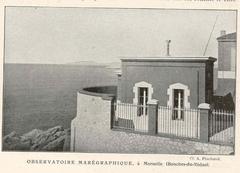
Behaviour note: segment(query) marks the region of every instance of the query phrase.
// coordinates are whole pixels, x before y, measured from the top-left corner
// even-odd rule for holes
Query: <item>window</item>
[[[231,70],[229,70],[235,72],[235,68],[236,64],[235,66],[236,60],[236,51],[234,47],[232,47],[231,50]]]
[[[147,103],[152,100],[153,88],[151,84],[144,81],[140,81],[142,82],[135,83],[134,87],[133,88],[134,97],[133,100],[133,104],[138,105],[140,105],[136,107],[137,109],[137,115],[139,116],[143,115],[147,115]]]
[[[184,90],[182,89],[174,89],[173,92],[173,118],[172,116],[173,120],[178,119],[178,120],[183,119],[184,115]]]
[[[138,116],[145,115],[147,115],[147,110],[148,94],[148,88],[144,87],[139,87],[139,91],[138,94],[139,92],[138,105],[139,105],[138,110]]]
[[[189,109],[190,107],[189,97],[190,95],[190,90],[187,85],[186,85],[179,83],[175,83],[170,85],[167,91],[167,93],[169,97],[169,99],[167,103],[167,106],[173,109],[172,114],[172,119],[175,120],[184,120],[184,109]]]

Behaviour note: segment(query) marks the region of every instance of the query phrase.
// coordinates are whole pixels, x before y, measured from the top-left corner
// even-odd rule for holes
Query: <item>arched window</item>
[[[147,96],[148,101],[152,100],[153,88],[151,84],[144,81],[140,81],[142,82],[135,83],[134,87],[133,88],[134,95],[133,102],[134,104],[138,104],[139,100],[139,89],[142,88],[147,88],[148,92],[148,98]]]
[[[167,105],[173,109],[173,119],[183,119],[184,115],[184,109],[186,108],[190,108],[190,104],[188,100],[188,98],[190,95],[190,91],[186,85],[179,83],[175,83],[171,85],[170,85],[167,91],[168,96],[169,94],[169,98],[167,104]]]
[[[138,110],[138,114],[139,116],[143,115],[147,115],[147,106],[146,108],[148,101],[152,100],[153,89],[151,84],[150,84],[146,82],[142,81],[137,83],[136,83],[133,88],[134,96],[133,100],[133,104],[140,105],[139,109]]]

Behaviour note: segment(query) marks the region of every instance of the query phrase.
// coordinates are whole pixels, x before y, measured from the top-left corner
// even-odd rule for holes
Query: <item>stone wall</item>
[[[102,98],[101,96],[87,93],[82,93],[78,92],[77,114],[76,118],[72,121],[71,128],[71,151],[79,152],[110,153],[148,153],[171,154],[228,154],[233,153],[233,148],[229,146],[223,146],[205,143],[196,142],[192,141],[154,136],[138,134],[113,130],[110,128],[111,116],[111,99],[106,97]]]

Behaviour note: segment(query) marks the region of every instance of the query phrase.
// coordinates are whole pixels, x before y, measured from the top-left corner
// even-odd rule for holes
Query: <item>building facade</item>
[[[159,101],[159,105],[177,108],[197,108],[200,103],[211,103],[213,95],[213,65],[216,59],[211,57],[161,57],[157,58],[126,58],[122,59],[122,73],[118,75],[118,91],[117,98],[118,102],[127,103],[131,103],[139,105],[146,105],[150,101],[155,99]]]
[[[227,35],[225,31],[221,31],[221,36],[217,38],[218,44],[218,78],[217,84],[218,82],[217,88],[216,95],[223,96],[227,95],[227,94],[231,93],[232,96],[235,97],[236,74],[236,33],[232,33],[228,34]]]

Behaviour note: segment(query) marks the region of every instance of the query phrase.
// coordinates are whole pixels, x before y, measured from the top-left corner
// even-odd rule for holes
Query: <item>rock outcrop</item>
[[[4,137],[3,140],[3,150],[8,151],[6,150],[23,151],[69,151],[70,145],[70,129],[65,129],[61,126],[57,126],[44,131],[37,129],[35,129],[31,131],[20,136],[16,132],[12,132]]]

